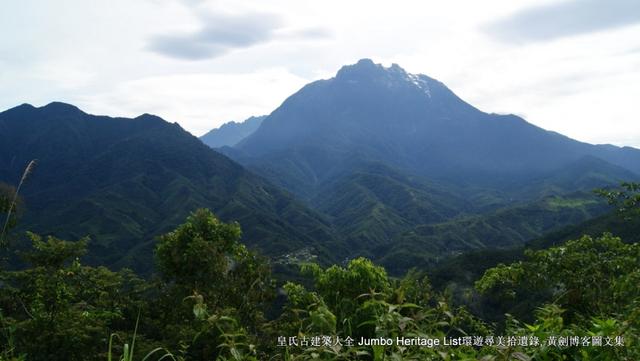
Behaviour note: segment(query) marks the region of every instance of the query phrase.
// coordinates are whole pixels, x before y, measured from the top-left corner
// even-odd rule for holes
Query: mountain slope
[[[568,240],[577,239],[585,235],[597,236],[606,233],[610,233],[628,243],[640,242],[640,219],[635,218],[625,219],[624,216],[614,211],[613,211],[578,224],[569,226],[530,241],[527,244],[528,247],[539,249],[551,247],[562,243]]]
[[[640,149],[596,146],[576,141],[556,133],[539,128],[514,115],[487,114],[464,102],[443,84],[424,75],[409,74],[397,65],[387,68],[365,59],[354,65],[343,67],[334,78],[312,82],[290,97],[264,121],[258,130],[238,144],[230,155],[301,196],[313,195],[333,174],[343,172],[345,161],[353,158],[390,164],[408,173],[459,184],[501,189],[508,187],[518,190],[521,184],[561,168],[586,156],[593,156],[636,173],[640,173]]]
[[[145,114],[134,119],[113,118],[89,115],[70,105],[59,103],[52,103],[39,109],[26,104],[0,113],[0,182],[15,183],[28,160],[39,159],[38,167],[22,190],[27,206],[21,228],[75,239],[89,234],[92,238],[89,262],[120,266],[133,266],[139,269],[149,269],[154,237],[173,228],[182,221],[189,212],[199,207],[210,207],[223,221],[237,221],[241,223],[245,242],[270,254],[277,254],[309,246],[316,246],[320,254],[326,256],[326,247],[336,247],[330,226],[321,216],[303,206],[290,196],[205,145],[175,124],[168,123],[157,117]]]
[[[398,269],[435,260],[445,254],[483,247],[510,247],[568,225],[582,222],[606,211],[606,207],[591,196],[591,189],[637,178],[640,167],[640,150],[582,143],[535,126],[514,115],[487,114],[466,103],[440,82],[424,75],[409,74],[397,65],[386,68],[365,58],[354,65],[342,67],[334,78],[312,82],[291,96],[264,120],[256,131],[233,147],[221,150],[231,157],[300,197],[315,209],[327,215],[354,255],[365,255],[384,262],[387,267]]]
[[[224,124],[218,128],[210,130],[210,131],[200,137],[200,140],[212,148],[219,148],[225,146],[232,146],[234,145],[254,132],[260,125],[266,116],[259,116],[257,117],[251,117],[242,122],[236,122],[232,121]]]
[[[454,194],[442,186],[425,182],[419,179],[411,178],[395,170],[383,165],[374,163],[355,166],[345,176],[338,176],[331,182],[325,184],[326,190],[318,192],[322,195],[311,200],[312,206],[319,211],[330,216],[342,236],[349,239],[351,248],[370,249],[396,240],[400,234],[410,230],[417,225],[443,222],[462,214],[471,207],[470,202]]]
[[[537,198],[555,195],[560,195],[570,193],[577,191],[589,191],[604,186],[613,185],[617,186],[620,182],[639,179],[638,175],[624,168],[615,165],[593,156],[587,155],[554,171],[533,179],[520,187],[519,193],[530,198]]]
[[[472,249],[517,246],[548,232],[585,221],[606,211],[605,205],[593,199],[591,189],[638,178],[640,150],[582,143],[532,125],[515,116],[484,113],[461,100],[443,84],[427,76],[409,74],[397,65],[386,68],[364,59],[354,65],[343,67],[333,79],[317,81],[304,87],[263,120],[257,130],[233,147],[224,146],[219,150],[247,167],[249,171],[209,148],[177,126],[150,115],[129,119],[90,116],[71,106],[57,103],[38,109],[25,105],[0,114],[0,180],[15,183],[28,160],[38,158],[42,164],[24,192],[29,207],[24,228],[76,238],[90,233],[95,239],[92,251],[93,261],[115,265],[148,264],[153,237],[172,228],[196,207],[211,207],[224,221],[238,220],[245,230],[245,241],[284,261],[318,256],[323,260],[366,255],[398,272],[413,266],[429,264],[447,255]],[[281,186],[299,197],[301,203],[276,187]]]

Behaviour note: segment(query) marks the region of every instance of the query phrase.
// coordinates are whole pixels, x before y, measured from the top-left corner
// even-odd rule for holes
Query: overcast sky
[[[168,0],[19,0],[0,3],[0,111],[26,102],[40,106],[55,100],[71,103],[90,113],[129,117],[145,113],[154,113],[198,135],[229,120],[241,120],[253,115],[268,114],[307,82],[333,76],[340,67],[366,57],[385,65],[397,63],[411,73],[424,73],[443,82],[465,100],[487,112],[514,113],[539,126],[583,141],[640,147],[640,0],[515,1],[511,0],[455,1],[382,1],[232,0],[228,1]]]

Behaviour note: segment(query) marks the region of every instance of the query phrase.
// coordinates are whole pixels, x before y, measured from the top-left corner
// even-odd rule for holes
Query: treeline
[[[103,267],[90,267],[80,263],[89,240],[68,241],[28,233],[29,247],[17,253],[28,266],[13,270],[5,265],[0,273],[0,361],[33,360],[210,360],[640,360],[640,243],[626,243],[612,235],[584,236],[547,249],[526,251],[522,260],[490,268],[474,284],[483,301],[514,312],[498,324],[482,318],[480,314],[453,302],[450,292],[433,289],[426,273],[414,269],[401,278],[390,277],[384,269],[363,258],[325,268],[315,264],[301,265],[302,282],[277,285],[266,259],[248,250],[240,241],[240,225],[221,223],[208,209],[196,210],[181,226],[159,238],[155,253],[157,276],[144,280],[126,269],[116,272]],[[622,218],[639,217],[640,185],[626,184],[623,190],[601,192],[620,209]],[[6,214],[15,203],[10,191],[0,198],[0,211]],[[5,258],[15,256],[13,243],[3,243]],[[414,344],[398,344],[398,338],[414,340]],[[10,216],[9,227],[16,223],[15,216]],[[527,323],[521,315],[529,315]]]

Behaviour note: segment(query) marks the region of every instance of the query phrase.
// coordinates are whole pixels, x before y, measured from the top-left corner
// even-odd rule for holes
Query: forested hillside
[[[485,113],[458,97],[444,84],[426,75],[409,73],[396,64],[386,67],[363,58],[355,64],[342,67],[334,77],[310,83],[288,98],[264,120],[258,129],[235,146],[221,149],[225,154],[279,186],[290,191],[314,210],[324,214],[344,241],[349,257],[366,256],[384,265],[394,274],[404,272],[412,267],[433,265],[440,259],[472,249],[514,247],[541,236],[604,214],[609,209],[590,192],[595,188],[615,185],[622,181],[639,179],[640,151],[633,148],[586,144],[538,127],[517,116]]]
[[[339,247],[330,225],[322,216],[306,207],[291,196],[244,169],[226,157],[213,151],[177,125],[148,114],[132,119],[89,115],[68,104],[53,103],[40,108],[24,105],[0,113],[0,182],[16,184],[28,162],[37,158],[37,166],[20,193],[25,201],[20,229],[66,238],[77,239],[87,236],[91,238],[87,260],[91,265],[103,265],[117,268],[125,266],[149,273],[152,266],[152,250],[157,236],[174,228],[193,210],[200,207],[211,208],[222,220],[241,222],[244,226],[243,241],[267,254],[275,255],[305,247],[311,247],[326,260],[331,258],[326,249]]]
[[[302,283],[277,284],[272,277],[268,260],[252,252],[240,243],[240,225],[223,223],[208,210],[200,209],[191,214],[181,226],[161,236],[154,250],[158,276],[144,280],[125,269],[115,272],[102,267],[90,267],[81,262],[89,241],[85,239],[69,241],[30,233],[31,247],[20,255],[29,266],[20,270],[0,271],[0,360],[169,360],[419,360],[566,360],[634,360],[640,357],[640,294],[636,285],[640,280],[640,243],[628,243],[610,234],[580,236],[547,249],[527,250],[518,260],[488,268],[475,282],[476,298],[467,299],[471,305],[461,305],[450,291],[432,287],[429,273],[413,269],[401,277],[390,277],[385,269],[362,257],[328,268],[308,262],[300,268]],[[629,183],[623,189],[600,192],[620,210],[614,215],[624,222],[637,220],[640,215],[640,185]],[[15,193],[7,188],[0,197],[1,215],[11,212]],[[496,320],[482,315],[497,308],[510,312]],[[11,243],[2,242],[4,256],[15,251]],[[2,236],[15,225],[16,217],[12,217]],[[487,260],[480,253],[470,259]]]
[[[132,119],[90,115],[71,105],[52,103],[40,108],[24,105],[0,113],[0,181],[15,185],[28,161],[37,159],[37,167],[20,193],[23,198],[21,232],[28,230],[55,237],[78,239],[87,236],[92,239],[85,260],[92,265],[105,265],[114,269],[129,267],[147,275],[153,271],[151,252],[156,237],[178,225],[189,212],[200,207],[211,208],[222,221],[243,223],[243,242],[266,255],[282,260],[285,268],[295,267],[297,257],[291,254],[305,254],[304,259],[315,259],[326,265],[349,258],[366,257],[386,266],[393,275],[400,275],[412,267],[429,267],[450,256],[474,249],[518,246],[545,234],[604,214],[609,208],[591,193],[592,188],[613,185],[624,179],[636,180],[636,173],[593,156],[585,156],[557,171],[536,174],[524,180],[510,179],[511,185],[498,189],[470,181],[462,184],[416,174],[400,164],[389,164],[370,158],[367,162],[355,156],[336,161],[332,176],[315,185],[304,183],[314,189],[312,196],[290,194],[203,144],[178,126],[148,114]],[[279,180],[264,175],[295,193],[297,189],[286,186],[296,182],[297,175],[284,172]],[[301,160],[310,161],[308,170],[318,166],[317,160],[300,152]],[[318,150],[318,155],[332,154],[326,147]],[[280,164],[289,162],[287,155]]]

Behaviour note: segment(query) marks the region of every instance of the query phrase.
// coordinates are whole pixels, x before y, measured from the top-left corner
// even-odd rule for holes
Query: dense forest
[[[247,249],[240,241],[241,225],[221,222],[210,210],[196,209],[179,227],[159,237],[154,250],[155,272],[144,279],[126,268],[118,271],[82,264],[90,239],[68,240],[28,233],[24,236],[13,232],[20,219],[21,200],[18,193],[19,189],[3,185],[0,207],[5,220],[2,232],[3,267],[0,273],[0,361],[32,360],[314,360],[640,360],[640,347],[637,336],[640,331],[640,244],[605,233],[578,236],[567,241],[557,240],[549,247],[533,246],[523,250],[470,253],[464,262],[480,276],[469,281],[469,274],[451,274],[445,261],[441,269],[412,269],[402,277],[391,277],[384,268],[362,257],[328,267],[301,261],[296,275],[271,274],[273,261]],[[598,194],[617,207],[612,215],[627,231],[637,226],[640,215],[640,183],[625,183],[618,189],[599,190]],[[7,261],[19,256],[26,266],[17,268]],[[436,285],[429,278],[439,279]]]

